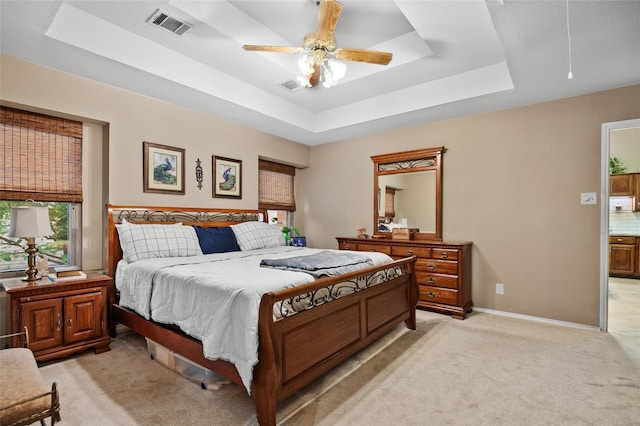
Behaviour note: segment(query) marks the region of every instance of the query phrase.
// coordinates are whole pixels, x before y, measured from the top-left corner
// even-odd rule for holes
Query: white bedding
[[[161,323],[177,325],[187,334],[202,341],[204,356],[209,359],[223,359],[231,362],[235,365],[246,388],[250,394],[253,368],[258,361],[258,313],[261,296],[265,293],[312,282],[314,278],[306,273],[259,267],[262,258],[283,258],[318,253],[319,249],[282,246],[248,251],[238,251],[180,258],[145,259],[132,263],[120,261],[116,273],[116,285],[120,293],[120,306],[131,309],[144,317]],[[369,256],[376,266],[393,260],[388,255],[375,252],[357,252]]]

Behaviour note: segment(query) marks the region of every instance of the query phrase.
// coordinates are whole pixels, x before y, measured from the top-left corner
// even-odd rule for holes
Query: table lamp
[[[26,238],[28,246],[25,251],[28,255],[28,268],[25,272],[27,276],[22,280],[32,282],[40,279],[36,265],[36,254],[38,251],[35,244],[35,237],[49,236],[53,234],[50,224],[48,207],[23,206],[11,207],[11,221],[8,236]]]

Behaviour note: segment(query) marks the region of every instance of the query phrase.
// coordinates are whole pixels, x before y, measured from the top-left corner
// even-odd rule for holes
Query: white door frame
[[[640,127],[640,119],[627,120],[607,123],[603,123],[601,127],[601,215],[600,238],[600,269],[601,273],[600,280],[600,330],[606,332],[608,328],[608,286],[609,264],[609,172],[610,132],[613,130],[634,127]]]

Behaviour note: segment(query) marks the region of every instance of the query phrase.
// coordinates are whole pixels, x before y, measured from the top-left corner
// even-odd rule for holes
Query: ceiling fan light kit
[[[322,81],[324,88],[334,87],[346,74],[346,65],[343,61],[355,61],[383,65],[387,65],[392,59],[391,53],[357,49],[337,49],[334,35],[334,31],[342,8],[341,4],[334,0],[319,0],[318,24],[316,31],[305,36],[303,42],[303,47],[277,46],[243,45],[243,48],[248,51],[295,53],[301,54],[297,64],[302,75],[297,78],[297,83],[304,87],[315,87]]]
[[[346,72],[346,65],[345,63],[327,55],[322,51],[306,51],[301,54],[298,62],[299,70],[303,74],[296,79],[301,86],[308,87],[312,87],[316,85],[318,80],[322,81],[325,88],[329,88],[335,86],[339,80],[345,76]]]

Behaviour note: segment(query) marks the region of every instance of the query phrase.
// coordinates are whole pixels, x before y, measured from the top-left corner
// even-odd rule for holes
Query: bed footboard
[[[414,273],[415,257],[337,277],[319,280],[308,285],[266,294],[262,297],[259,316],[260,361],[254,371],[252,393],[255,401],[258,420],[261,425],[275,425],[276,404],[345,360],[382,336],[398,324],[404,321],[408,328],[415,330],[416,322],[417,286]],[[295,312],[283,310],[283,303],[288,306],[306,304]]]

